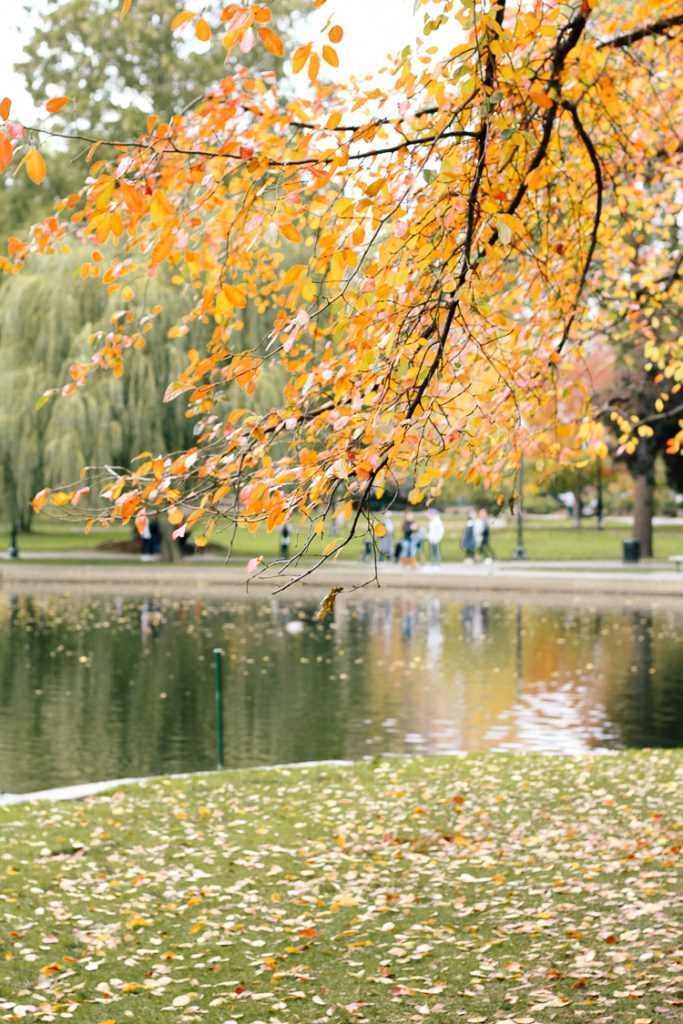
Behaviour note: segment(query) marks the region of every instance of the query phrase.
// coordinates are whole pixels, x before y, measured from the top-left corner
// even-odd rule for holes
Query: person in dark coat
[[[474,521],[471,513],[468,513],[461,543],[463,549],[465,554],[465,562],[472,562],[476,548],[476,542],[474,526]]]

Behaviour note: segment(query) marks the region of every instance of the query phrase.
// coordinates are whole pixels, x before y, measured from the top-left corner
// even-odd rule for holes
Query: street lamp
[[[517,545],[512,557],[517,560],[526,559],[527,555],[524,548],[523,539],[523,467],[524,463],[523,456],[520,456],[519,471],[519,492],[517,506]]]

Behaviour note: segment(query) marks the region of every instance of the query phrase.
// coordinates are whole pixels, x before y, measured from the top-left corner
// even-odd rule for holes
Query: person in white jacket
[[[430,565],[427,567],[433,571],[439,571],[441,567],[441,559],[440,544],[444,534],[444,526],[440,516],[435,509],[428,509],[428,520],[427,537],[430,547]]]

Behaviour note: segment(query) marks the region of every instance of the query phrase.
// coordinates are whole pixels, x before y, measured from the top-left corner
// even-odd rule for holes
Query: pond
[[[214,602],[158,598],[0,595],[0,697],[0,791],[23,792],[104,779],[212,769],[217,765],[213,649],[222,648],[225,765],[235,767],[324,759],[355,759],[386,754],[443,753],[477,750],[535,750],[576,753],[630,746],[683,745],[683,610],[681,606],[645,608],[556,604],[542,596],[522,602],[439,595],[365,591],[338,599],[332,618],[318,620],[319,601],[244,595]]]

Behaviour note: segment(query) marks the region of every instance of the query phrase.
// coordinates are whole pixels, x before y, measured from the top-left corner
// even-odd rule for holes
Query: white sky
[[[363,76],[384,65],[387,54],[396,51],[419,35],[423,24],[423,13],[413,14],[414,0],[329,0],[316,14],[323,24],[329,16],[344,28],[344,39],[337,47],[340,59],[340,67],[337,73],[339,79],[353,75]],[[11,117],[28,124],[35,123],[38,115],[23,87],[23,79],[13,72],[13,64],[21,58],[22,39],[27,42],[31,33],[31,23],[39,21],[41,10],[45,9],[45,0],[33,0],[27,3],[31,10],[28,15],[19,0],[4,0],[0,5],[0,99],[7,95],[12,101]],[[188,0],[186,9],[199,11],[202,6],[201,0]]]

